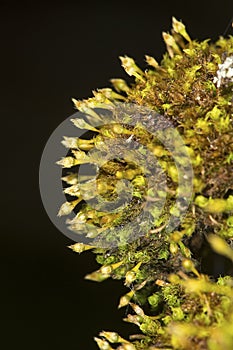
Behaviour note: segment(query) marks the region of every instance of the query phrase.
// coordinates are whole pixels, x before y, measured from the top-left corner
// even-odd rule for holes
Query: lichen
[[[125,56],[120,58],[125,71],[135,79],[130,87],[123,79],[111,79],[113,87],[94,91],[94,97],[81,101],[73,100],[77,109],[86,115],[86,119],[73,119],[74,124],[79,128],[90,130],[93,135],[88,139],[64,138],[63,144],[69,149],[69,155],[58,162],[67,170],[63,177],[65,191],[71,198],[60,208],[59,215],[67,215],[79,205],[78,213],[69,224],[71,229],[78,233],[83,232],[90,238],[104,237],[110,243],[117,238],[110,229],[117,228],[118,240],[113,249],[92,244],[76,243],[70,247],[78,253],[91,249],[96,255],[98,263],[102,265],[99,270],[87,275],[87,279],[100,282],[108,278],[121,279],[130,291],[119,298],[119,308],[128,305],[131,309],[124,320],[139,326],[139,334],[132,335],[128,341],[114,332],[102,332],[95,339],[100,350],[154,350],[158,349],[201,350],[231,350],[233,346],[233,279],[227,271],[221,277],[202,273],[203,258],[200,249],[203,240],[208,241],[213,250],[227,258],[232,264],[233,259],[233,77],[232,69],[233,37],[221,37],[214,43],[209,40],[199,41],[191,39],[182,23],[173,18],[172,32],[163,34],[167,50],[160,64],[152,57],[146,56],[148,68],[144,71],[138,67],[132,58]],[[166,231],[166,225],[171,215],[179,217],[179,208],[170,206],[176,195],[178,179],[177,169],[167,149],[140,125],[140,118],[137,125],[128,127],[126,123],[104,124],[98,125],[104,118],[98,108],[109,110],[120,102],[146,107],[165,117],[176,127],[183,139],[185,151],[189,154],[193,170],[193,190],[192,199],[185,216],[177,227],[171,232]],[[159,164],[156,175],[162,179],[163,170],[167,175],[167,192],[147,190],[146,195],[156,201],[166,197],[166,203],[159,218],[156,211],[149,213],[154,216],[153,227],[133,240],[128,238],[134,233],[125,228],[128,222],[139,215],[147,185],[142,155],[145,149],[136,149],[140,166],[135,166],[134,158],[127,155],[127,162],[120,159],[102,159],[99,150],[112,153],[105,139],[111,140],[110,145],[121,152],[123,146],[117,142],[119,136],[123,140],[136,140],[155,156]],[[132,201],[122,211],[108,212],[95,209],[83,202],[98,195],[105,203],[117,198],[118,193],[128,196],[127,187],[123,187],[122,179],[129,181],[133,189]],[[99,166],[99,173],[94,188],[89,181],[81,190],[74,166],[93,162]],[[177,158],[180,163],[185,161],[181,153]],[[149,153],[147,157],[149,164],[152,160]]]

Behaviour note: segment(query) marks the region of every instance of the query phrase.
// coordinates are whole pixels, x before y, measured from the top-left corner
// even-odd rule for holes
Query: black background
[[[99,267],[91,253],[75,254],[67,248],[72,242],[55,228],[47,216],[40,200],[38,181],[38,171],[41,154],[47,140],[54,129],[65,119],[75,111],[71,101],[72,96],[78,99],[90,97],[94,89],[109,86],[109,79],[116,77],[128,79],[120,65],[118,56],[126,54],[134,58],[141,67],[145,68],[144,54],[149,54],[160,60],[165,49],[161,33],[170,30],[172,15],[183,21],[192,37],[197,39],[214,38],[224,34],[233,14],[233,5],[231,0],[207,1],[141,1],[137,2],[101,1],[91,2],[60,1],[44,3],[21,1],[16,3],[10,2],[1,2],[0,10],[1,62],[1,138],[2,142],[1,169],[2,176],[1,187],[1,242],[0,253],[1,285],[1,302],[0,315],[1,327],[0,346],[4,343],[4,349],[15,349],[19,347],[25,349],[98,349],[92,338],[102,330],[117,330],[123,335],[137,331],[134,327],[126,324],[121,320],[126,310],[117,310],[119,296],[127,291],[121,281],[109,281],[99,284],[84,280],[84,276]]]

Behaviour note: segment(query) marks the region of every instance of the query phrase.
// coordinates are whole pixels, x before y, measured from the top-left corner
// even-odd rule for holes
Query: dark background
[[[65,119],[74,112],[71,97],[79,99],[91,96],[93,89],[109,86],[109,79],[116,77],[128,79],[120,65],[118,56],[126,54],[134,58],[141,67],[146,67],[143,55],[148,54],[160,60],[165,49],[162,39],[161,32],[170,30],[172,15],[183,21],[192,37],[199,39],[209,38],[216,39],[219,35],[223,35],[233,15],[233,3],[229,0],[215,1],[142,1],[136,2],[102,1],[91,2],[60,1],[45,3],[24,1],[16,2],[1,2],[0,8],[1,64],[1,121],[2,125],[1,132],[2,147],[1,166],[3,178],[1,184],[1,237],[0,258],[1,280],[1,301],[0,316],[1,326],[0,347],[4,342],[4,349],[15,349],[19,347],[25,349],[98,349],[92,338],[102,330],[115,330],[125,335],[136,330],[133,326],[127,325],[121,320],[126,310],[116,310],[120,295],[127,291],[121,281],[109,281],[99,284],[84,280],[84,276],[99,267],[91,253],[75,254],[67,248],[72,242],[55,228],[47,216],[40,200],[38,181],[38,172],[40,157],[46,142],[53,130]]]

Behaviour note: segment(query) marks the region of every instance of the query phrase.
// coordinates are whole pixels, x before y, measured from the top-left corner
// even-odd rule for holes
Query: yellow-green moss
[[[214,234],[210,240],[213,249],[231,259],[233,238],[233,156],[233,75],[219,79],[221,66],[225,60],[233,55],[233,37],[221,38],[216,42],[191,40],[183,24],[173,18],[172,32],[162,34],[168,49],[160,64],[152,57],[146,56],[148,67],[144,73],[132,59],[126,56],[121,58],[122,65],[127,73],[135,78],[134,82],[130,87],[123,79],[112,79],[113,89],[101,89],[95,92],[92,98],[82,101],[73,100],[78,110],[88,114],[91,120],[100,118],[95,108],[114,105],[117,101],[121,101],[147,107],[163,115],[177,127],[191,160],[194,174],[193,183],[194,191],[192,201],[185,217],[176,231],[169,233],[165,232],[164,227],[171,214],[179,218],[179,210],[170,206],[175,196],[178,179],[176,165],[169,159],[169,153],[160,142],[155,142],[149,133],[141,128],[140,123],[135,127],[118,124],[95,128],[85,121],[76,121],[76,126],[97,132],[91,140],[67,139],[63,143],[73,150],[73,155],[59,162],[64,167],[71,167],[77,164],[89,163],[95,155],[89,156],[85,153],[95,147],[104,147],[106,137],[114,141],[119,137],[126,139],[133,134],[141,144],[146,146],[156,157],[162,169],[166,170],[168,178],[168,194],[161,191],[156,194],[151,191],[148,195],[161,198],[167,195],[167,202],[159,219],[155,208],[154,217],[154,227],[143,236],[127,244],[127,237],[132,233],[124,231],[124,226],[130,218],[138,215],[146,183],[143,173],[143,167],[135,167],[133,162],[124,163],[116,160],[108,161],[101,169],[98,179],[99,193],[106,199],[115,198],[117,180],[124,179],[131,181],[134,189],[134,201],[124,212],[108,214],[99,212],[86,205],[81,208],[78,215],[81,231],[83,222],[94,225],[93,237],[100,235],[113,226],[121,227],[121,244],[113,250],[102,249],[86,245],[72,246],[76,252],[92,249],[97,255],[97,260],[103,267],[86,277],[98,282],[110,277],[124,280],[125,285],[132,289],[120,299],[119,308],[130,304],[132,314],[127,314],[126,321],[136,324],[141,332],[130,340],[123,339],[114,332],[114,337],[108,332],[102,332],[95,340],[101,350],[116,349],[111,344],[118,344],[117,350],[153,350],[157,349],[198,350],[233,350],[233,279],[229,276],[221,277],[217,280],[200,272],[202,257],[197,253],[194,260],[193,248],[194,242],[198,247],[203,235]],[[77,201],[65,204],[60,211],[60,215],[66,215],[79,203],[81,194],[72,186],[69,193],[78,197]],[[62,179],[69,185],[74,185],[75,174]],[[143,310],[143,306],[150,310],[147,316]],[[79,230],[79,226],[74,222],[73,229]],[[113,239],[110,233],[108,240]]]

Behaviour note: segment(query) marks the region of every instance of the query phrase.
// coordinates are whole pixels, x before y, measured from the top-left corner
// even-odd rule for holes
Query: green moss
[[[233,74],[226,75],[226,59],[231,59],[233,52],[233,37],[221,37],[216,42],[191,40],[183,24],[173,18],[172,33],[162,33],[167,49],[160,64],[152,57],[146,56],[148,67],[144,73],[131,57],[121,57],[122,66],[129,75],[134,77],[134,82],[130,87],[123,79],[112,79],[113,89],[101,89],[94,92],[94,97],[81,101],[73,100],[77,109],[87,115],[87,120],[75,120],[75,126],[96,132],[90,140],[66,139],[64,144],[72,150],[72,155],[63,159],[59,164],[72,170],[73,165],[95,162],[100,168],[97,184],[99,196],[110,202],[117,199],[118,191],[127,192],[127,188],[118,180],[127,180],[133,188],[132,200],[122,211],[106,213],[84,204],[69,227],[78,233],[83,230],[83,223],[88,225],[89,238],[103,238],[115,249],[92,246],[75,246],[78,252],[91,249],[97,254],[97,261],[103,267],[87,277],[98,282],[108,278],[122,279],[130,291],[120,299],[119,307],[130,306],[125,320],[137,325],[141,333],[128,341],[118,336],[113,339],[105,332],[96,341],[100,349],[113,349],[110,344],[114,342],[119,350],[151,350],[156,349],[233,350],[233,284],[231,276],[222,276],[215,281],[213,277],[202,273],[201,242],[205,236],[215,251],[233,261],[232,243],[233,233],[233,156]],[[171,152],[143,126],[143,120],[137,119],[136,125],[126,125],[130,117],[125,113],[124,122],[96,127],[91,126],[93,121],[101,121],[102,116],[95,108],[103,107],[107,110],[116,107],[119,101],[145,107],[161,114],[176,127],[185,143],[176,155],[176,163],[171,158]],[[170,217],[181,218],[182,206],[172,206],[179,190],[184,198],[188,190],[180,181],[177,165],[187,166],[187,160],[184,156],[185,152],[189,155],[193,170],[193,194],[186,215],[178,226],[171,233],[165,229]],[[136,227],[127,228],[127,223],[140,215],[145,195],[155,203],[162,199],[165,203],[162,212],[156,204],[149,212],[152,218],[152,226],[144,222],[145,233],[134,238]],[[141,145],[135,158],[127,152],[127,162],[120,159],[102,160],[100,150],[110,154],[113,147],[121,154],[122,145],[117,142],[118,138],[125,140],[136,139]],[[148,164],[152,166],[155,156],[159,166],[154,177],[162,182],[162,174],[166,172],[166,189],[147,189],[146,165],[142,157],[147,157]],[[95,198],[95,194],[88,184],[83,195],[73,187],[68,190],[78,200],[65,204],[60,211],[60,215],[68,215],[87,193]],[[64,178],[68,185],[74,185],[75,174]],[[107,145],[106,140],[111,140],[111,147]],[[145,151],[145,146],[150,152]]]

